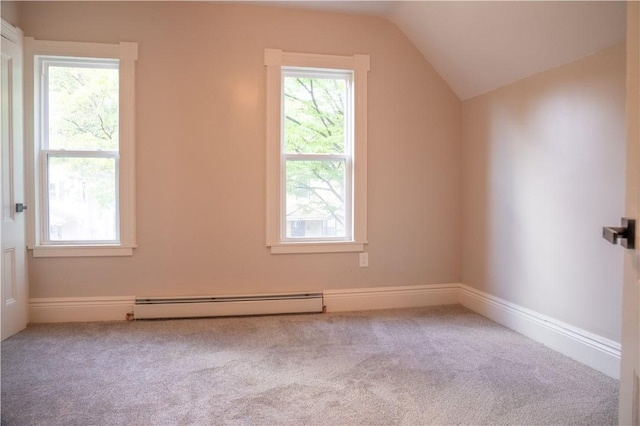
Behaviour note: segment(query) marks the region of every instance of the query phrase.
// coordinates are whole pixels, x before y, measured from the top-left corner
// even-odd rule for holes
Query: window
[[[369,59],[368,55],[339,56],[289,53],[268,48],[265,52],[265,64],[267,68],[267,244],[273,253],[363,251],[366,243],[366,90]]]
[[[32,128],[28,133],[31,137],[30,167],[33,178],[30,184],[32,210],[29,233],[29,245],[34,251],[34,256],[79,256],[130,255],[135,246],[134,181],[134,66],[137,55],[137,43],[122,43],[115,45],[41,41],[26,38],[27,66],[34,71],[27,79],[28,100],[33,100]]]

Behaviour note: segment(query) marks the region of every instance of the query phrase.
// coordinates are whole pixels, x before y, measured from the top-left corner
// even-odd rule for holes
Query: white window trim
[[[370,55],[362,55],[342,56],[285,52],[279,49],[265,49],[265,64],[267,71],[266,118],[266,138],[267,142],[266,157],[266,244],[270,249],[272,254],[300,253],[362,252],[367,244],[367,78],[370,67]],[[282,67],[295,67],[348,70],[354,71],[354,103],[353,190],[353,241],[285,242],[281,240],[281,211],[282,207],[280,186],[281,166],[281,83]]]
[[[34,257],[127,256],[131,256],[136,245],[135,205],[135,63],[138,58],[138,44],[134,42],[122,42],[114,44],[51,41],[37,40],[31,37],[25,37],[25,105],[27,113],[25,117],[25,133],[27,198],[32,208],[28,209],[27,234],[28,248],[32,250]],[[34,78],[36,64],[33,57],[40,56],[59,56],[119,59],[120,114],[119,121],[119,174],[118,178],[120,242],[116,244],[51,244],[43,245],[41,231],[42,204],[39,199],[42,187],[38,157],[41,147],[40,135],[36,131],[40,126],[40,115],[38,111],[40,100],[36,98],[38,80]]]

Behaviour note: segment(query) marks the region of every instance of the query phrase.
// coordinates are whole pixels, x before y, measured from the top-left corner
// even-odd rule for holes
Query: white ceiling
[[[258,2],[283,7],[298,7],[383,16],[396,23],[462,100],[467,99],[509,84],[537,73],[578,59],[625,40],[625,1],[270,1]]]

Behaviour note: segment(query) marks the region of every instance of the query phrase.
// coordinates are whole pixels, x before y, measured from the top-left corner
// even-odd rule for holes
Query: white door
[[[631,424],[640,425],[640,255],[640,226],[636,226],[636,250],[625,250],[625,271],[623,299],[622,357],[621,362],[619,423],[624,425]],[[627,4],[627,137],[626,217],[640,220],[640,109],[639,105],[640,89],[639,81],[640,77],[640,3],[630,0]]]
[[[1,42],[1,70],[0,75],[1,115],[0,184],[1,204],[0,219],[1,223],[0,236],[1,241],[0,266],[1,290],[1,338],[4,339],[26,328],[27,318],[26,248],[25,245],[25,213],[19,212],[18,203],[24,203],[23,123],[22,74],[22,32],[2,21]]]

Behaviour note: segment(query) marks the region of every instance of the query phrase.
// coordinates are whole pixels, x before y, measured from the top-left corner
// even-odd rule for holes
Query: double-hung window
[[[265,52],[265,64],[267,68],[267,244],[273,253],[362,251],[366,242],[366,90],[369,59],[368,55],[341,56],[290,53],[268,48]]]
[[[33,70],[32,78],[28,78],[28,94],[33,95],[32,136],[31,168],[33,177],[31,184],[33,210],[30,233],[30,244],[35,256],[77,256],[130,255],[135,246],[134,181],[134,66],[137,55],[137,43],[103,44],[51,42],[26,39],[27,59]]]

